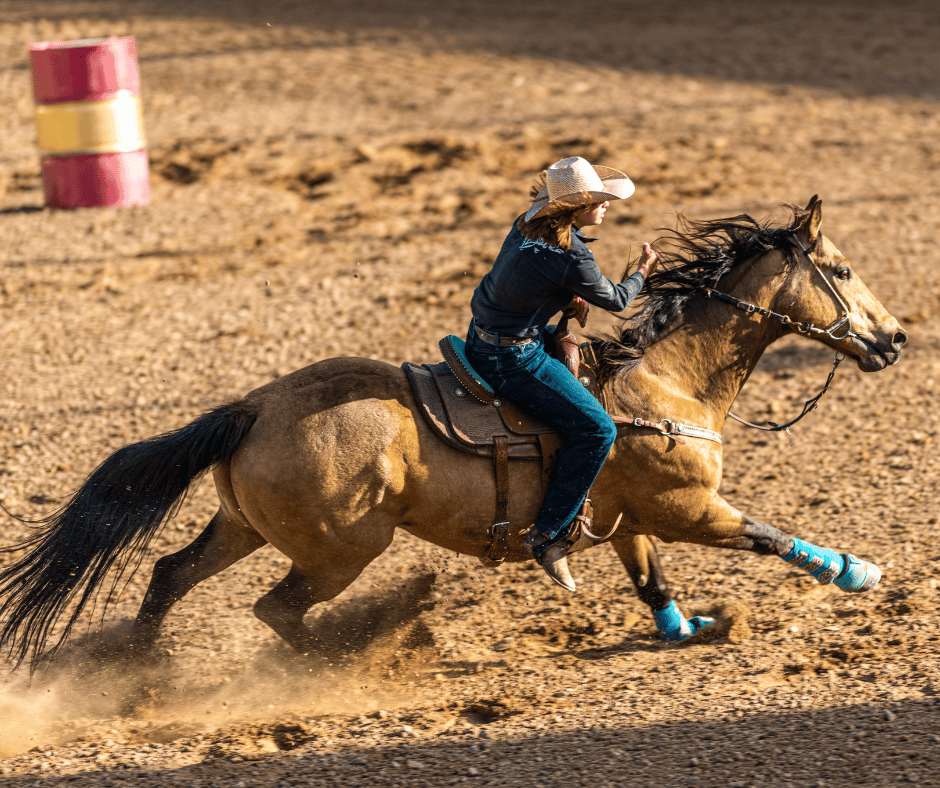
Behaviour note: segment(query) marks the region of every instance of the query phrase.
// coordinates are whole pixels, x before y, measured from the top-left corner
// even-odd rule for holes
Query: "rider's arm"
[[[657,267],[658,257],[649,244],[644,244],[644,248],[637,271],[618,285],[614,284],[602,274],[595,261],[592,253],[586,247],[574,254],[574,264],[568,270],[566,287],[570,290],[590,303],[613,312],[622,311],[632,302],[642,289],[645,280]]]
[[[592,256],[579,256],[575,264],[569,269],[565,284],[566,288],[591,304],[613,312],[623,311],[634,300],[642,288],[645,280],[644,274],[638,271],[619,284],[615,284],[602,274]]]

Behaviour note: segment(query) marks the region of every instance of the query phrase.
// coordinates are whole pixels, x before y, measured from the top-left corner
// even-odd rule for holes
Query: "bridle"
[[[821,235],[817,235],[817,239],[810,250],[805,247],[795,232],[791,230],[787,233],[820,276],[826,286],[843,310],[843,314],[826,328],[820,328],[807,321],[795,321],[787,315],[741,300],[713,288],[702,288],[708,298],[714,298],[732,305],[748,314],[754,314],[775,320],[792,330],[807,335],[825,335],[836,341],[840,341],[850,337],[859,338],[851,329],[850,311],[847,305],[836,289],[827,279],[811,254],[818,246]],[[814,409],[831,384],[837,368],[845,356],[836,351],[832,367],[825,383],[820,392],[804,403],[802,411],[798,416],[782,425],[771,421],[766,422],[769,426],[758,425],[742,419],[729,411],[728,415],[735,420],[749,427],[766,431],[784,431],[789,434],[788,428],[800,420]],[[845,326],[845,332],[840,336],[836,336],[836,332]]]
[[[851,331],[850,315],[851,311],[837,290],[824,275],[809,250],[805,248],[795,232],[789,231],[789,235],[819,274],[823,282],[842,308],[844,314],[826,329],[818,329],[809,324],[809,333],[822,333],[837,341],[851,337],[860,338],[857,334]],[[835,336],[834,332],[843,326],[847,326],[845,332],[841,337]],[[820,236],[819,233],[813,247],[814,251],[818,245]]]
[[[706,295],[731,304],[749,314],[756,314],[776,320],[798,333],[813,335],[825,335],[836,341],[840,341],[850,337],[859,337],[851,329],[849,308],[834,286],[827,279],[811,254],[818,244],[818,239],[810,250],[804,246],[795,232],[789,231],[789,235],[820,276],[826,286],[843,310],[842,316],[838,318],[827,328],[819,328],[807,321],[794,321],[790,317],[739,299],[712,288],[702,288]],[[842,336],[836,336],[835,332],[844,326],[847,328]]]

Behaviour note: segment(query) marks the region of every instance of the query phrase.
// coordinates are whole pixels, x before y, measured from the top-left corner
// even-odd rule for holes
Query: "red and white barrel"
[[[136,47],[133,37],[112,37],[105,39],[36,43],[29,48],[35,107],[35,118],[46,205],[58,208],[101,206],[124,206],[146,204],[150,199],[149,173],[143,125]]]

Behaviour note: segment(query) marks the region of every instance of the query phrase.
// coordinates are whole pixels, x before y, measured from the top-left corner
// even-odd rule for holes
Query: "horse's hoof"
[[[681,642],[690,638],[697,634],[703,629],[708,626],[715,623],[715,619],[709,617],[695,616],[682,622],[678,628],[669,632],[662,631],[660,635],[660,640],[667,642]]]
[[[833,583],[841,589],[848,592],[865,592],[875,587],[881,579],[880,569],[875,565],[869,562],[861,560],[850,554],[841,554],[846,566]]]
[[[696,634],[708,625],[713,624],[715,620],[709,617],[695,616],[690,619],[685,619],[675,602],[671,602],[668,607],[660,611],[654,611],[653,615],[660,632],[660,640],[667,642],[680,642],[689,638]]]
[[[715,619],[710,617],[700,616],[696,616],[688,620],[688,622],[691,626],[692,630],[692,634],[696,634],[703,628],[715,623]]]

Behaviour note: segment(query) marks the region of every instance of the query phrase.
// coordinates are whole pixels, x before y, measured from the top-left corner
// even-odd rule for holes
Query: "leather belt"
[[[476,325],[474,325],[475,331],[478,337],[487,343],[502,347],[523,345],[534,341],[534,337],[523,337],[501,336],[488,332]]]

